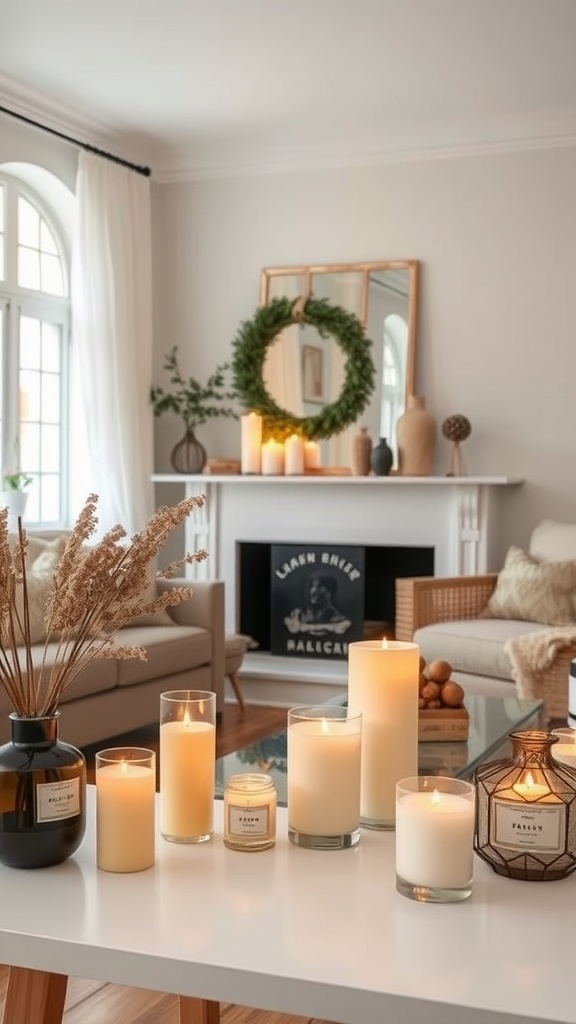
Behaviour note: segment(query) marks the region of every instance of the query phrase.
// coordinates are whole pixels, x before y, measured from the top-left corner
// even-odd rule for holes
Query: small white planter
[[[16,533],[18,529],[18,516],[23,519],[28,499],[28,493],[24,491],[0,491],[0,506],[8,508],[8,533]]]

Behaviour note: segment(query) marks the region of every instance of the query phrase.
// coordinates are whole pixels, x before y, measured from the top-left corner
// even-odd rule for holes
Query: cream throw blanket
[[[546,673],[552,668],[557,657],[563,650],[572,644],[576,644],[576,625],[550,627],[544,630],[521,635],[507,640],[504,648],[510,659],[512,668],[512,675],[516,685],[518,696],[523,699],[546,699]],[[566,677],[566,703],[568,691],[568,671]]]

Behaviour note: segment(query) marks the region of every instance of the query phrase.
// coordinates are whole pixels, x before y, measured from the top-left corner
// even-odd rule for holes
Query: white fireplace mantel
[[[156,485],[179,485],[187,496],[205,494],[207,504],[186,522],[186,550],[207,549],[210,557],[204,562],[188,566],[190,576],[225,579],[227,629],[236,629],[237,541],[420,546],[434,547],[436,576],[479,574],[493,570],[497,563],[497,529],[499,501],[509,488],[522,484],[521,479],[504,476],[462,477],[359,477],[343,475],[267,476],[156,474],[151,478]]]

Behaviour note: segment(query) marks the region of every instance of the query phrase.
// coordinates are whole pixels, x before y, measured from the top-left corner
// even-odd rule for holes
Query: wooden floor
[[[70,978],[63,1024],[179,1024],[179,1004],[177,996],[83,979]],[[283,709],[246,706],[245,713],[241,713],[235,704],[226,704],[217,732],[217,757],[286,727],[287,712]],[[323,1024],[310,1018],[259,1010],[228,1004],[221,1004],[221,1024]],[[144,746],[158,750],[158,727],[115,738],[109,745],[116,746],[124,745]],[[85,750],[89,781],[93,782],[95,751],[107,745],[101,743]],[[0,965],[0,1012],[3,1011],[9,969]]]

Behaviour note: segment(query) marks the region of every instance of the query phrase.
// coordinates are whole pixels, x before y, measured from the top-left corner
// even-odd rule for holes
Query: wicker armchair
[[[430,625],[466,620],[477,619],[489,600],[497,580],[497,573],[483,575],[447,578],[434,577],[400,578],[396,579],[396,620],[395,635],[398,640],[410,641],[417,630]],[[546,672],[541,694],[545,704],[545,718],[548,723],[565,724],[568,710],[568,684],[571,660],[576,658],[576,644],[570,644],[556,654],[553,664]],[[531,628],[527,622],[527,631]]]

